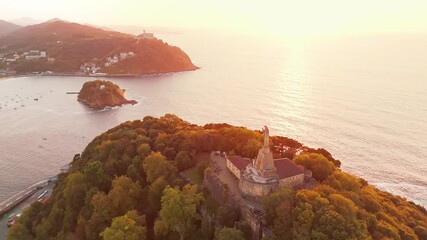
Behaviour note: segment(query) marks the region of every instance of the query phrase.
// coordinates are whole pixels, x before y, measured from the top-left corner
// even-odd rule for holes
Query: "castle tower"
[[[262,177],[276,177],[277,175],[277,171],[274,164],[273,160],[273,156],[269,146],[269,130],[267,126],[264,126],[263,130],[264,136],[264,143],[261,149],[259,149],[258,155],[255,161],[255,166],[258,171]]]

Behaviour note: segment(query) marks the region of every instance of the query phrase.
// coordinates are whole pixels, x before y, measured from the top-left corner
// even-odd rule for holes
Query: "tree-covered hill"
[[[321,184],[311,190],[301,190],[283,189],[267,196],[262,200],[267,214],[267,223],[271,226],[278,237],[272,237],[268,239],[391,239],[427,239],[427,213],[424,208],[405,199],[380,190],[370,185],[364,180],[351,175],[338,169],[323,156],[315,153],[304,153],[294,158],[294,162],[303,165],[313,171],[313,175]]]
[[[70,171],[59,175],[59,181],[54,189],[52,198],[46,203],[34,203],[8,232],[8,240],[44,239],[229,239],[249,239],[250,235],[247,224],[242,220],[238,210],[226,205],[219,206],[200,186],[187,184],[179,177],[178,172],[194,167],[202,172],[208,165],[195,157],[198,153],[218,150],[254,158],[262,139],[261,132],[223,124],[211,124],[199,126],[186,122],[174,115],[168,114],[160,118],[146,117],[142,120],[125,122],[96,137],[72,163]],[[283,189],[266,197],[263,201],[268,225],[279,239],[427,239],[427,213],[424,208],[404,199],[376,189],[365,181],[340,170],[339,163],[325,150],[311,149],[296,141],[285,137],[272,137],[271,146],[276,157],[288,157],[312,170],[314,177],[321,183],[312,190],[301,190]]]
[[[137,39],[132,35],[112,31],[108,31],[90,26],[54,19],[43,23],[27,26],[12,32],[0,38],[0,54],[8,59],[16,59],[10,62],[0,62],[0,68],[8,68],[15,71],[19,74],[24,74],[36,72],[47,72],[72,74],[83,71],[81,67],[86,63],[86,67],[96,66],[99,72],[113,74],[133,74],[137,75],[159,73],[194,70],[198,68],[191,61],[187,54],[179,48],[168,44],[158,39]],[[47,52],[45,58],[28,60],[24,54],[32,50]],[[132,57],[128,56],[122,58],[121,53],[128,53],[133,52]],[[113,58],[117,61],[108,63],[107,58]]]

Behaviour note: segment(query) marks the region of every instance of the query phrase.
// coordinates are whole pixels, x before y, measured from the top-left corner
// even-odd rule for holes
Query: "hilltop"
[[[0,20],[0,37],[5,35],[9,33],[17,30],[21,28],[23,28],[22,27],[13,23],[2,20]]]
[[[199,126],[187,122],[172,114],[167,114],[159,118],[147,116],[142,120],[129,121],[121,124],[96,137],[73,161],[69,172],[60,174],[50,200],[45,203],[36,202],[24,211],[23,215],[9,231],[7,239],[123,239],[116,236],[131,236],[135,239],[249,239],[254,235],[249,219],[240,214],[243,206],[232,204],[230,188],[226,186],[216,188],[217,192],[210,192],[200,184],[200,180],[219,169],[210,160],[209,153],[219,151],[252,159],[262,143],[262,132],[224,124],[210,124]],[[427,211],[422,207],[401,197],[379,190],[364,180],[341,170],[339,161],[335,160],[329,152],[323,149],[312,149],[295,140],[280,136],[271,136],[269,143],[275,158],[285,157],[311,170],[318,184],[309,188],[283,188],[266,196],[261,201],[249,207],[260,209],[257,214],[264,219],[263,230],[270,239],[421,239],[427,239]],[[220,204],[213,196],[218,194],[225,196]]]
[[[66,42],[68,41],[73,42],[78,40],[91,39],[119,38],[130,37],[130,35],[112,31],[107,31],[93,27],[70,22],[55,18],[39,24],[30,25],[22,28],[0,39],[0,46],[3,48],[18,50],[21,48],[26,48],[35,49],[38,47],[45,46],[49,44],[57,43],[59,41]]]
[[[53,19],[42,23],[23,27],[0,38],[0,69],[5,68],[16,71],[18,75],[36,72],[47,72],[85,75],[94,74],[131,74],[136,75],[193,70],[198,68],[192,64],[190,59],[181,49],[167,44],[153,37],[147,38],[135,36],[114,31],[109,31],[94,27],[57,19]]]

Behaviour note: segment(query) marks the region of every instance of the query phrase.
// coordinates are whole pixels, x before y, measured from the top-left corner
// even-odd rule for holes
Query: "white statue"
[[[269,149],[269,130],[267,126],[264,126],[263,133],[264,131],[264,147],[268,147]]]

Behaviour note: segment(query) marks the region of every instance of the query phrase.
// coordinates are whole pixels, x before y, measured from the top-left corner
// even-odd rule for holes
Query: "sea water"
[[[93,79],[88,77],[25,77],[0,80],[0,202],[35,182],[58,173],[60,167],[70,162],[74,154],[82,152],[85,147],[94,137],[124,121],[140,119],[147,115],[159,117],[167,113],[173,113],[188,121],[199,124],[224,122],[260,130],[263,125],[268,125],[272,135],[281,135],[293,138],[311,147],[321,147],[330,151],[334,157],[342,161],[342,169],[365,179],[379,188],[402,196],[427,207],[427,53],[426,36],[413,35],[363,36],[303,41],[291,41],[254,35],[245,37],[234,34],[219,34],[185,31],[179,34],[171,34],[159,36],[164,40],[183,49],[200,69],[196,71],[132,78],[108,78],[126,90],[127,98],[139,100],[139,104],[106,111],[94,111],[78,102],[75,95],[67,95],[66,91],[79,91],[84,82]]]

